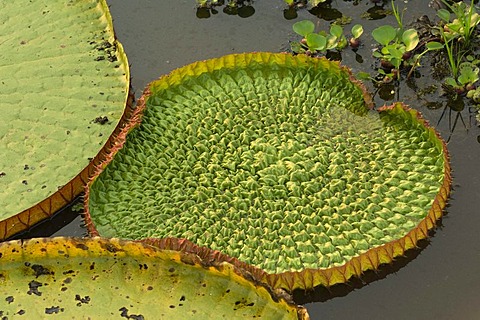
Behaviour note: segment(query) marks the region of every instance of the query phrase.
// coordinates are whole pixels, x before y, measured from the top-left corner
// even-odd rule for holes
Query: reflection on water
[[[228,15],[237,15],[242,18],[247,18],[253,16],[255,12],[253,5],[253,0],[227,0],[226,4],[224,0],[210,1],[206,0],[206,1],[197,0],[197,9],[196,14],[197,18],[203,19],[208,18],[212,15],[218,14],[220,10],[224,13]]]
[[[296,289],[293,293],[293,296],[296,303],[303,304],[307,304],[307,309],[309,303],[320,302],[324,302],[331,299],[345,296],[351,292],[362,288],[373,282],[387,278],[388,276],[397,272],[404,267],[410,262],[414,260],[429,244],[429,239],[425,239],[418,242],[418,248],[406,251],[404,256],[397,258],[390,264],[383,264],[376,271],[371,270],[364,272],[361,277],[352,277],[348,282],[331,286],[332,287],[319,286],[310,291]],[[436,231],[430,231],[429,236],[433,236]]]
[[[81,237],[88,236],[84,224],[82,215],[83,209],[83,196],[79,196],[70,204],[55,213],[52,217],[33,226],[28,230],[12,237],[7,240],[20,239],[28,239],[38,237],[63,236],[72,236]]]

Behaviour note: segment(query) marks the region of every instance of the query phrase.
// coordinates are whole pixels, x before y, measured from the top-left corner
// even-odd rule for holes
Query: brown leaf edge
[[[106,28],[111,30],[114,36],[114,42],[118,50],[117,55],[119,61],[123,62],[126,70],[125,74],[128,90],[126,96],[124,111],[117,125],[111,135],[97,155],[92,159],[86,167],[69,182],[47,198],[25,210],[0,222],[0,241],[3,241],[23,231],[27,230],[37,223],[50,218],[60,209],[70,203],[79,195],[84,191],[85,186],[96,170],[95,168],[104,161],[105,157],[109,154],[111,149],[115,147],[117,138],[120,133],[127,124],[135,109],[134,102],[134,95],[130,83],[130,75],[127,57],[121,44],[117,39],[113,27],[113,21],[106,2],[102,0],[101,5],[104,11],[107,22]]]
[[[298,320],[310,320],[309,315],[306,308],[295,303],[292,297],[285,291],[281,289],[273,289],[264,283],[261,283],[246,270],[237,267],[227,262],[213,261],[208,261],[193,253],[164,249],[157,246],[153,246],[146,242],[142,241],[137,241],[123,240],[116,238],[108,238],[94,237],[90,238],[68,237],[54,237],[52,238],[36,238],[25,240],[13,240],[0,243],[0,262],[5,265],[9,263],[16,262],[29,261],[29,259],[40,259],[45,258],[57,260],[69,259],[69,257],[85,257],[85,259],[93,255],[107,257],[124,257],[128,256],[133,257],[146,257],[167,259],[181,263],[191,265],[200,266],[205,269],[215,268],[221,275],[226,275],[230,274],[227,268],[231,268],[236,275],[244,279],[252,285],[257,290],[265,290],[271,298],[274,303],[285,304],[290,308],[296,311]],[[235,282],[235,277],[231,279]]]
[[[403,237],[367,251],[352,259],[343,265],[322,269],[316,269],[308,268],[299,272],[287,272],[272,274],[218,251],[197,245],[186,239],[169,238],[161,239],[144,239],[145,242],[165,249],[176,250],[196,254],[206,261],[227,261],[239,268],[246,270],[259,281],[266,283],[273,288],[282,288],[290,292],[296,289],[311,289],[317,286],[329,287],[341,283],[345,283],[352,277],[360,277],[365,271],[378,269],[380,265],[392,263],[395,258],[402,256],[407,250],[417,248],[418,241],[429,237],[428,232],[436,226],[437,220],[441,218],[449,196],[452,180],[449,154],[445,143],[440,136],[418,112],[401,103],[395,103],[390,106],[384,106],[376,110],[380,113],[400,107],[406,111],[414,114],[420,124],[429,130],[443,144],[444,164],[444,177],[442,185],[426,217],[414,228]],[[104,162],[97,166],[97,171],[87,184],[84,203],[85,223],[89,234],[93,236],[99,236],[91,218],[88,205],[89,195],[89,187],[113,158],[115,154],[124,144],[128,133],[141,123],[141,117],[146,106],[146,102],[151,93],[149,84],[137,104],[136,113],[129,125],[126,126],[118,136],[118,140],[115,147],[111,149],[111,153],[106,157]],[[341,69],[349,74],[349,78],[362,90],[367,108],[373,108],[373,102],[363,83],[355,78],[349,68],[342,66],[337,62],[332,62],[340,65]]]

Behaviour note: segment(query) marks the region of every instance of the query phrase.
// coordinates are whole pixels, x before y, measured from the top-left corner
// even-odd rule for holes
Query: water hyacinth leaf
[[[2,281],[0,288],[1,303],[0,312],[6,318],[23,316],[29,319],[41,319],[55,316],[70,319],[106,319],[117,318],[140,319],[184,319],[188,318],[201,319],[223,318],[228,319],[258,318],[267,319],[309,319],[306,310],[292,303],[290,297],[280,290],[275,292],[263,285],[253,282],[247,274],[228,263],[213,263],[202,260],[196,255],[161,249],[137,242],[123,241],[117,239],[39,238],[25,241],[13,241],[0,243],[0,273]]]
[[[305,37],[309,34],[314,32],[314,30],[315,26],[313,22],[309,20],[301,20],[303,21],[296,22],[292,27],[294,31],[295,32],[300,35],[304,37]]]
[[[85,200],[87,226],[92,235],[113,236],[131,239],[154,238],[182,238],[188,240],[161,242],[159,246],[197,253],[206,259],[225,260],[247,269],[251,266],[262,269],[263,273],[251,272],[259,279],[275,287],[291,289],[334,284],[393,260],[425,237],[441,215],[450,190],[450,168],[445,144],[417,112],[399,103],[376,111],[370,109],[370,97],[348,69],[325,59],[267,53],[251,53],[226,56],[185,66],[151,83],[140,100],[136,110],[142,117],[141,123],[124,129],[120,143],[124,146],[107,162],[98,167],[98,175],[90,181]],[[177,146],[183,153],[170,153],[171,145]],[[170,126],[157,127],[165,119],[169,119]],[[166,163],[161,168],[155,163]]]
[[[379,43],[384,46],[387,46],[389,43],[395,39],[397,32],[395,28],[389,25],[383,25],[373,30],[372,33],[373,38]]]
[[[334,24],[332,24],[330,28],[330,33],[337,38],[340,38],[343,34],[343,29],[340,25]]]
[[[445,22],[450,22],[450,12],[447,10],[442,8],[437,11],[437,16],[443,20]]]
[[[429,41],[431,42],[427,42],[425,45],[428,50],[439,50],[443,49],[444,45],[442,43],[434,41]]]
[[[326,37],[319,34],[313,33],[306,35],[307,44],[310,50],[317,50],[321,51],[325,48],[327,41]]]
[[[357,24],[353,26],[351,30],[352,36],[355,38],[359,38],[363,33],[363,26],[359,24]]]
[[[0,128],[0,189],[0,240],[7,238],[50,216],[82,192],[94,165],[100,161],[97,155],[102,148],[107,151],[110,137],[115,131],[129,100],[129,74],[128,63],[121,44],[115,39],[111,17],[105,1],[32,1],[20,0],[1,3],[0,44],[0,108],[2,112],[2,124]]]
[[[414,29],[408,29],[403,32],[402,36],[402,40],[406,46],[405,50],[407,51],[411,51],[415,49],[419,42],[418,32]]]

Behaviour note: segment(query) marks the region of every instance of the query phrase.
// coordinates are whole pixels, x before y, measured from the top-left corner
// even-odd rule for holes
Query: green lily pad
[[[30,319],[41,319],[55,316],[70,319],[110,319],[115,318],[142,319],[210,319],[214,318],[235,319],[253,318],[272,319],[309,319],[305,309],[292,303],[290,297],[281,291],[274,292],[266,286],[250,280],[249,275],[227,263],[214,263],[203,261],[196,255],[160,249],[137,242],[122,241],[117,239],[41,238],[24,241],[5,242],[0,244],[0,314],[7,318],[21,316]]]
[[[69,202],[82,191],[94,166],[100,159],[95,157],[102,149],[106,152],[109,146],[108,140],[118,125],[129,99],[129,72],[127,59],[121,45],[115,38],[110,14],[105,1],[4,1],[0,6],[1,13],[0,22],[0,109],[2,113],[2,124],[0,128],[0,147],[2,154],[0,158],[0,241],[48,217]]]
[[[441,215],[449,192],[451,178],[447,151],[444,143],[417,113],[400,104],[374,111],[369,108],[370,98],[346,68],[328,60],[282,54],[257,53],[227,56],[186,66],[151,83],[140,101],[137,116],[142,118],[140,125],[125,129],[119,141],[123,146],[113,158],[99,167],[99,175],[90,182],[86,198],[87,224],[91,234],[136,239],[148,237],[187,239],[181,250],[217,256],[243,267],[251,265],[266,272],[258,276],[274,287],[292,289],[335,284],[391,261],[425,237]]]

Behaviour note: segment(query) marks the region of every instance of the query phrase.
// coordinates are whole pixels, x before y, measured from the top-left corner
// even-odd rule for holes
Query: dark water
[[[452,196],[445,216],[431,238],[421,243],[423,249],[410,252],[407,258],[401,259],[396,263],[381,270],[378,274],[369,273],[363,278],[369,284],[363,285],[360,280],[352,282],[350,288],[345,286],[332,288],[331,293],[320,289],[316,293],[296,294],[298,301],[317,300],[306,304],[312,319],[480,319],[480,130],[475,123],[474,114],[467,106],[460,112],[450,109],[451,101],[439,96],[439,91],[418,98],[417,93],[433,84],[440,84],[431,75],[430,60],[424,60],[419,76],[407,86],[404,82],[394,94],[387,90],[375,96],[376,105],[390,104],[396,98],[420,110],[445,139],[449,139],[448,148],[451,154],[454,181]],[[225,54],[256,51],[283,51],[289,47],[288,40],[299,40],[293,33],[291,27],[297,20],[308,19],[318,22],[317,28],[328,29],[328,22],[317,18],[306,10],[298,11],[298,19],[288,20],[283,17],[284,4],[282,0],[258,0],[253,2],[254,14],[229,15],[221,11],[205,19],[196,18],[195,0],[138,0],[134,1],[118,0],[109,0],[117,36],[124,46],[131,65],[132,84],[138,97],[147,83],[172,70],[195,61],[217,57]],[[372,43],[370,31],[379,25],[395,22],[391,16],[383,17],[381,8],[375,7],[369,0],[349,1],[334,0],[329,8],[314,14],[328,20],[338,17],[338,11],[353,18],[352,24],[361,23],[364,27],[363,45],[358,51],[359,56],[347,48],[342,54],[343,62],[357,72],[361,70],[371,72],[375,62],[371,57]],[[68,210],[51,221],[43,224],[24,237],[58,235],[82,235],[81,220],[77,213]],[[424,13],[434,18],[434,12],[425,0],[396,1],[402,7],[408,7],[403,21],[408,24]],[[367,20],[362,18],[366,13],[380,20]],[[435,104],[439,109],[427,109],[427,101]],[[363,63],[356,62],[363,59]]]

